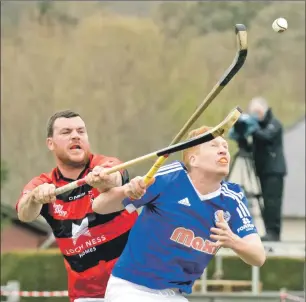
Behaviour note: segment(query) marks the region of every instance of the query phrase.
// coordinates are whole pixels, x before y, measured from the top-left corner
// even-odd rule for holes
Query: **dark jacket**
[[[269,109],[266,114],[264,120],[259,123],[260,129],[256,130],[253,134],[253,153],[256,171],[258,176],[264,176],[270,174],[275,174],[286,175],[287,173],[286,162],[284,157],[283,146],[283,129],[281,123],[276,119],[272,113],[271,109]]]

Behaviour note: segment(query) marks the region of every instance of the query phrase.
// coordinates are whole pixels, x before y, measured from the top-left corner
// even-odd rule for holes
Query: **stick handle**
[[[146,160],[151,159],[157,156],[157,152],[153,152],[148,154],[134,159],[120,164],[113,167],[107,170],[107,174],[111,174],[118,171],[125,169],[130,166],[141,162]],[[56,189],[55,192],[56,196],[67,192],[86,184],[85,178],[81,178],[83,179],[77,180],[75,181],[63,186]]]
[[[226,131],[236,122],[241,114],[241,109],[237,106],[221,123],[206,133],[203,134],[186,141],[172,145],[154,152],[147,154],[126,162],[115,166],[107,170],[107,174],[109,174],[125,169],[130,166],[152,158],[157,157],[162,158],[159,160],[161,163],[162,160],[167,158],[169,154],[184,150],[211,140],[218,136],[222,135]],[[57,196],[66,192],[74,189],[78,187],[86,184],[85,178],[83,178],[56,189],[55,192]],[[153,168],[156,169],[157,167]]]
[[[238,51],[232,63],[215,86],[214,86],[210,92],[182,128],[177,134],[174,138],[170,144],[170,146],[179,142],[194,123],[229,82],[243,65],[245,61],[247,54],[247,34],[246,27],[242,24],[235,24],[235,30],[237,41],[237,45]],[[157,159],[157,160],[150,169],[147,173],[144,178],[144,183],[149,184],[157,171],[164,164],[168,157],[164,156]]]

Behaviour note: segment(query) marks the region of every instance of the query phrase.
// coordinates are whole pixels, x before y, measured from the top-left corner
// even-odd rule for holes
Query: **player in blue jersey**
[[[261,266],[265,261],[265,252],[249,212],[245,205],[246,199],[239,185],[223,181],[229,170],[230,157],[226,140],[222,137],[218,137],[211,141],[184,151],[183,162],[177,161],[161,167],[155,176],[155,182],[146,188],[142,178],[137,176],[129,184],[114,188],[100,195],[93,201],[93,210],[102,214],[118,211],[124,207],[130,212],[144,206],[140,215],[130,233],[127,245],[115,266],[108,284],[105,298],[107,302],[148,302],[169,301],[173,302],[188,301],[181,293],[191,293],[194,281],[200,278],[209,263],[220,247],[231,248],[245,262],[250,265]],[[190,132],[189,138],[196,136],[211,128],[203,127]]]

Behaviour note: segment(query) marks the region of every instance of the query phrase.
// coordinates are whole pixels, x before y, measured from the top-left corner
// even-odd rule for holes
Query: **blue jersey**
[[[132,201],[126,198],[122,203],[129,212],[144,205],[144,207],[129,235],[128,242],[112,273],[115,276],[140,285],[155,289],[177,288],[182,292],[191,293],[194,281],[200,277],[217,250],[212,244],[210,228],[214,226],[217,218],[216,211],[224,210],[224,216],[233,232],[241,237],[257,232],[245,203],[246,199],[241,189],[237,184],[222,182],[219,190],[210,194],[201,196],[196,190],[190,180],[186,170],[182,163],[176,161],[160,168],[155,177],[155,183],[148,188],[146,194],[139,200]]]

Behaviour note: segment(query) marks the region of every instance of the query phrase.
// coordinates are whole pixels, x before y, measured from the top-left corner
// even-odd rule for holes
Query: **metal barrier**
[[[278,257],[305,259],[305,243],[289,242],[263,242],[266,252],[267,258]],[[215,256],[215,274],[216,279],[222,279],[219,277],[223,275],[222,267],[222,263],[223,257],[239,257],[231,249],[221,248]],[[252,269],[252,295],[259,295],[260,272],[260,268],[253,266]],[[207,293],[207,275],[205,270],[201,278],[201,293]]]
[[[20,285],[18,281],[9,281],[6,286],[1,286],[1,296],[3,296],[7,298],[7,300],[1,300],[1,302],[18,302],[20,301],[20,297],[68,297],[68,291],[20,291]]]
[[[285,290],[287,289],[282,289],[278,294],[277,292],[271,293],[267,293],[256,296],[245,293],[240,294],[238,293],[211,293],[203,295],[204,294],[191,295],[187,297],[189,301],[197,302],[211,302],[224,301],[235,302],[239,301],[243,302],[248,301],[262,301],[266,302],[268,301],[287,302],[291,301],[296,302],[305,302],[305,298],[296,295],[290,294]],[[1,296],[4,296],[8,299],[4,302],[19,302],[21,297],[68,297],[68,291],[20,291],[20,285],[18,281],[9,281],[6,286],[1,286]]]
[[[20,297],[18,294],[18,293],[20,289],[20,283],[17,281],[8,281],[7,285],[1,286],[1,291],[1,296],[6,296],[7,299],[3,301],[1,297],[1,302],[18,302],[20,301]],[[2,294],[2,293],[6,293],[5,292],[10,294],[6,295]]]
[[[280,296],[280,302],[287,302],[291,301],[300,302],[305,302],[305,298],[304,298],[290,294],[286,292],[286,289],[281,289]]]
[[[68,291],[20,291],[20,285],[18,281],[9,281],[6,286],[1,286],[1,296],[7,297],[7,300],[1,300],[1,302],[19,302],[21,297],[68,297]],[[305,259],[305,243],[275,242],[264,242],[267,258],[280,257]],[[222,263],[223,257],[238,257],[232,250],[223,248],[222,247],[215,256],[216,260],[215,269],[215,274],[220,280],[222,275]],[[254,298],[259,295],[260,273],[260,267],[252,267],[252,287],[251,294]],[[305,301],[305,299],[297,296],[292,295],[282,290],[279,297],[281,302],[290,301],[295,301],[300,302]],[[201,292],[202,298],[207,295],[207,279],[206,270],[205,270],[200,280],[201,286]],[[214,293],[210,292],[211,296]]]

